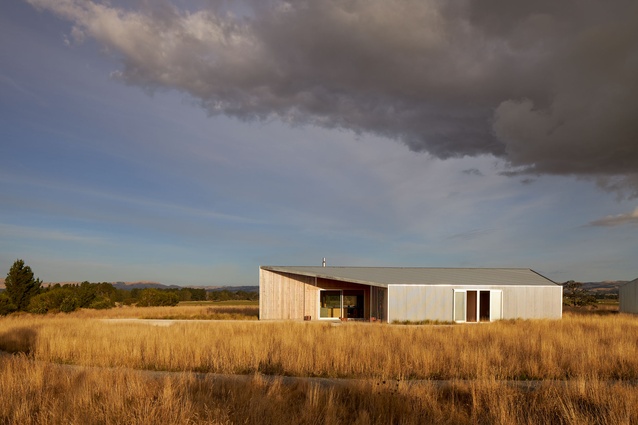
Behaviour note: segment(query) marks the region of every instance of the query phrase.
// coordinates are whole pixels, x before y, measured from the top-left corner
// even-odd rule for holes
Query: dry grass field
[[[127,316],[116,310],[102,312],[88,311],[48,316],[16,315],[0,319],[0,349],[18,354],[0,357],[0,423],[428,423],[638,423],[638,318],[627,314],[568,314],[560,321],[505,321],[483,325],[423,326],[348,323],[335,326],[328,323],[238,321],[182,322],[163,328],[138,323],[104,323],[100,318],[137,317],[198,316],[210,306],[190,306],[175,308],[133,311]],[[357,378],[347,385],[324,386],[305,379],[286,386],[278,379],[265,379],[262,375],[339,378]],[[240,380],[198,375],[192,372],[247,375]],[[164,374],[150,373],[143,370],[185,372]]]

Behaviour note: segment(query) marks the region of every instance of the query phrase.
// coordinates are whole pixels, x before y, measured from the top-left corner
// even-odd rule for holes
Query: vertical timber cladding
[[[306,315],[315,316],[316,306],[318,302],[317,290],[314,286],[314,277],[305,276],[266,270],[260,268],[260,320],[279,319],[297,319],[302,320]],[[307,309],[311,304],[315,310]]]

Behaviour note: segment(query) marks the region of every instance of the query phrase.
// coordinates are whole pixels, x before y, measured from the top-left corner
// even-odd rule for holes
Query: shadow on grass
[[[617,305],[600,305],[598,306],[587,306],[579,307],[567,306],[563,306],[563,313],[567,313],[575,315],[579,315],[583,316],[585,315],[606,316],[615,315],[619,313]]]
[[[18,353],[30,354],[34,349],[36,344],[37,334],[33,328],[28,328],[15,328],[0,334],[0,350],[13,354]]]

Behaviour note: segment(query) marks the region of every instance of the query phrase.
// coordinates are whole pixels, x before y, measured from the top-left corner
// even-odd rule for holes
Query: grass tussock
[[[269,379],[257,375],[239,379],[223,379],[213,376],[199,376],[190,373],[156,374],[120,369],[72,368],[30,360],[25,356],[5,356],[0,358],[0,423],[31,424],[57,424],[80,423],[89,425],[115,423],[138,424],[177,423],[181,424],[280,423],[313,424],[386,424],[390,423],[413,424],[431,423],[448,424],[474,424],[478,423],[523,424],[553,423],[560,424],[629,424],[638,422],[638,391],[629,384],[609,384],[601,381],[547,382],[533,390],[495,381],[455,382],[443,385],[364,381],[335,386],[326,386],[302,380],[286,385],[281,378]]]
[[[490,324],[446,326],[400,326],[357,323],[348,323],[336,326],[327,323],[297,322],[209,322],[177,323],[167,327],[156,327],[134,323],[106,323],[93,319],[81,312],[76,315],[33,316],[29,315],[10,316],[0,319],[0,349],[28,353],[35,360],[89,366],[127,367],[137,369],[244,374],[260,373],[277,375],[409,380],[413,379],[548,380],[581,379],[608,380],[638,380],[638,317],[620,314],[604,316],[568,315],[559,321],[504,321]]]

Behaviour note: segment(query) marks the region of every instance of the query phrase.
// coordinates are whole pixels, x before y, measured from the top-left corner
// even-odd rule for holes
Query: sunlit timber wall
[[[562,317],[562,287],[558,285],[546,286],[479,286],[421,285],[388,285],[388,321],[422,321],[426,320],[450,322],[454,321],[454,290],[502,290],[502,302],[501,319],[558,319]]]
[[[619,288],[619,308],[620,312],[638,314],[638,279],[632,281],[627,283]]]
[[[269,271],[260,268],[259,291],[260,291],[259,308],[260,320],[283,319],[294,319],[303,320],[305,316],[310,316],[315,319],[318,306],[318,293],[319,289],[315,286],[315,278],[307,276],[297,275],[286,273]]]

